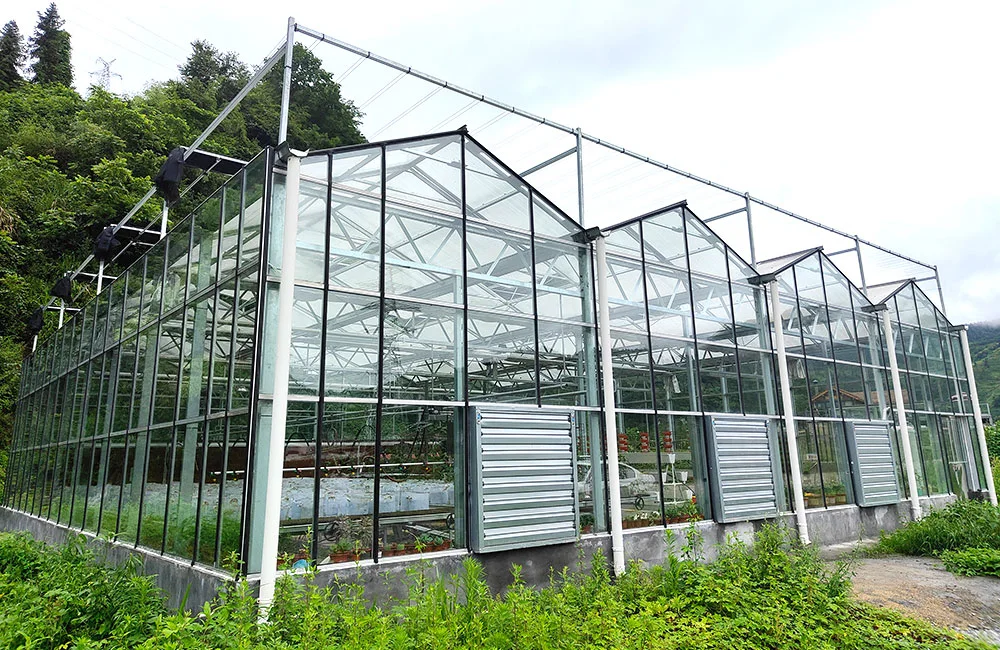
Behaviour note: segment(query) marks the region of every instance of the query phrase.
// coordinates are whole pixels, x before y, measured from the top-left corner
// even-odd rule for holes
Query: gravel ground
[[[857,598],[869,603],[894,609],[902,612],[989,642],[1000,644],[1000,579],[985,577],[962,577],[947,572],[940,561],[930,558],[899,556],[859,559],[854,564],[853,590]]]

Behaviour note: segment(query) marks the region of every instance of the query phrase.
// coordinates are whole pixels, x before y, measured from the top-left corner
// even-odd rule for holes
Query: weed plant
[[[968,548],[1000,549],[1000,509],[987,502],[967,500],[961,500],[952,503],[945,508],[933,511],[918,521],[911,522],[889,535],[883,535],[873,551],[883,553],[895,553],[920,556],[938,556],[947,551],[956,551]]]
[[[946,568],[950,571],[959,575],[972,576],[991,576],[1000,577],[1000,550],[992,548],[968,548],[955,551],[949,550],[943,551],[940,556]]]
[[[165,612],[149,582],[127,570],[97,569],[79,545],[47,552],[23,536],[0,536],[2,586],[25,583],[16,600],[0,596],[0,647],[191,649],[266,649],[565,648],[748,648],[985,648],[989,646],[879,608],[859,603],[849,597],[848,566],[827,567],[811,549],[802,549],[787,530],[767,526],[758,533],[753,546],[730,540],[712,565],[694,560],[700,546],[696,531],[684,542],[684,557],[671,556],[663,566],[644,567],[634,562],[624,575],[614,580],[603,557],[595,556],[590,565],[552,575],[546,588],[529,588],[517,566],[512,567],[513,583],[502,596],[489,591],[482,566],[469,558],[459,575],[440,580],[430,562],[416,561],[408,568],[406,596],[372,605],[362,592],[361,579],[319,587],[316,568],[280,578],[267,623],[261,623],[254,594],[245,580],[229,582],[217,600],[196,615]],[[109,591],[116,580],[124,583],[116,594]],[[89,567],[77,578],[82,563]]]

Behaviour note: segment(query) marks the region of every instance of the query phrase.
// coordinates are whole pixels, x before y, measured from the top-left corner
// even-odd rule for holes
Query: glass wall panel
[[[465,545],[456,526],[456,503],[464,502],[464,494],[456,480],[456,448],[460,448],[464,433],[464,420],[456,415],[456,409],[434,406],[384,406],[381,413],[381,436],[378,538],[382,557],[412,553],[421,549]]]
[[[709,228],[696,219],[686,218],[686,225],[689,261],[691,271],[721,279],[728,279],[728,264],[725,246]]]
[[[772,368],[773,356],[769,353],[741,349],[738,353],[740,382],[742,393],[742,402],[744,410],[747,414],[776,414],[775,380]]]
[[[549,405],[587,406],[593,401],[590,395],[597,395],[597,368],[595,334],[593,327],[589,326],[550,322],[539,320],[538,325],[539,346],[538,351],[539,377],[542,404]]]
[[[627,528],[662,525],[662,498],[657,437],[656,415],[649,413],[618,412],[616,437],[619,468],[619,486],[622,508],[623,525]]]
[[[828,422],[818,421],[814,424],[816,432],[818,457],[823,473],[824,503],[828,506],[854,503],[850,469],[847,453],[843,424],[839,422]]]
[[[319,283],[323,283],[326,272],[325,261],[327,257],[326,247],[327,235],[327,190],[326,177],[328,173],[328,161],[326,156],[315,158],[313,163],[304,162],[302,166],[302,177],[300,181],[296,243],[296,257],[295,276],[297,280]]]
[[[683,416],[661,413],[657,417],[664,500],[664,514],[667,525],[711,517],[711,504],[702,418],[694,416]]]
[[[931,495],[946,494],[950,491],[943,452],[938,434],[938,424],[936,416],[920,415],[915,415],[920,450],[926,475],[927,485]]]
[[[699,411],[698,392],[698,379],[694,345],[690,342],[652,337],[652,355],[656,406],[659,411]]]
[[[839,387],[836,398],[841,414],[844,418],[869,419],[868,405],[871,394],[871,390],[866,390],[863,370],[861,366],[837,363],[836,368]],[[880,417],[877,412],[871,415],[876,419]]]
[[[653,405],[650,365],[649,343],[647,337],[611,330],[612,346],[612,359],[616,406],[625,409],[652,409]]]
[[[464,367],[463,330],[463,312],[459,309],[406,301],[386,299],[383,326],[383,395],[391,399],[462,400],[459,370]],[[527,332],[516,323],[509,323],[504,319],[496,319],[497,330],[484,338],[482,329],[476,329],[477,337],[475,349],[479,354],[484,344],[495,348],[518,342]],[[534,345],[516,352],[523,358],[534,357]],[[484,325],[485,319],[481,317],[475,321],[478,326]],[[472,355],[473,343],[470,336],[470,356]]]
[[[325,363],[325,393],[329,396],[376,397],[378,388],[379,344],[379,299],[375,297],[331,291],[327,295],[327,309]]]
[[[318,395],[319,390],[321,346],[322,340],[324,296],[322,289],[318,289],[296,286],[294,290],[292,321],[291,353],[289,368],[289,394]]]
[[[735,323],[735,341],[739,346],[764,350],[770,350],[770,330],[766,311],[764,291],[760,288],[734,283],[730,286],[733,304],[733,315]]]
[[[584,298],[583,287],[591,282],[590,254],[588,249],[575,244],[559,243],[540,239],[535,242],[534,253],[534,275],[538,317],[577,321],[594,322],[593,314],[594,306],[592,302]]]
[[[320,445],[320,493],[317,535],[319,562],[342,562],[371,557],[374,509],[376,404],[325,404]]]
[[[685,241],[684,237],[683,208],[679,208],[643,219],[641,223],[643,242],[643,255],[648,266],[669,267],[682,274],[686,274],[687,270]]]
[[[475,143],[467,140],[464,160],[465,170],[467,216],[470,224],[474,222],[501,226],[526,233],[530,232],[531,228],[529,189],[508,169],[502,165]],[[540,222],[544,215],[539,215]]]
[[[468,310],[468,381],[469,399],[473,401],[492,401],[531,404],[537,403],[534,321],[507,315]],[[438,354],[443,356],[443,352],[450,343],[445,344],[446,333],[442,331],[438,336]],[[436,326],[442,329],[452,317],[443,309],[438,315],[440,319]],[[440,388],[449,399],[454,399],[454,388],[441,384]],[[456,314],[454,322],[455,327],[460,327],[460,318]],[[461,355],[461,349],[455,348],[455,355]]]
[[[702,410],[709,412],[742,413],[739,385],[739,376],[736,349],[703,343],[699,343],[698,348]]]
[[[695,331],[699,341],[735,343],[734,335],[735,329],[729,291],[729,286],[725,282],[706,280],[695,277],[692,280],[691,296],[695,303]]]
[[[823,492],[822,473],[819,453],[817,449],[814,427],[811,422],[796,419],[796,440],[799,458],[803,492],[806,508],[824,507],[825,503]]]
[[[646,288],[650,330],[653,335],[693,338],[694,334],[688,285],[686,274],[665,272],[652,267],[646,267]],[[704,339],[709,340],[709,333],[717,324],[711,321],[706,327]],[[641,285],[631,302],[642,302]],[[637,321],[634,328],[645,330],[645,324]],[[701,340],[703,332],[700,328],[697,335]],[[618,322],[613,316],[612,325],[617,326]],[[620,310],[624,318],[625,307]],[[720,330],[725,325],[719,324]]]
[[[531,241],[529,236],[510,232],[501,228],[470,222],[467,227],[468,303],[470,307],[497,311],[530,317],[534,314],[532,282],[533,272]],[[548,265],[559,255],[558,249],[548,248],[538,256],[541,263]],[[451,287],[453,295],[448,302],[462,302],[462,282],[454,281]],[[579,284],[577,284],[577,296],[579,296]]]

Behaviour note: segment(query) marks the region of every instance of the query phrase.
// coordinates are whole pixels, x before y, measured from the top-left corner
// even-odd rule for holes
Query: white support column
[[[161,240],[166,236],[167,232],[167,227],[169,212],[169,208],[166,201],[164,199],[162,206],[161,214],[160,233],[160,238]]]
[[[105,264],[105,262],[102,258],[99,263],[97,278],[97,294],[100,294],[103,288],[103,279]]]
[[[580,226],[585,226],[584,205],[584,177],[583,170],[582,149],[583,145],[582,130],[579,128],[575,129],[576,141],[576,153],[578,189],[578,212]]]
[[[58,321],[58,329],[62,327],[64,323],[65,313],[65,301],[60,298],[59,316]]]
[[[793,504],[800,541],[805,545],[810,543],[806,516],[800,464],[796,440],[793,407],[781,315],[778,283],[773,279],[768,285],[771,303],[771,316],[773,324],[781,395],[784,415],[786,441],[788,450],[793,496]]]
[[[602,377],[602,390],[604,402],[605,431],[607,455],[607,474],[613,562],[615,576],[622,575],[625,570],[625,559],[623,542],[622,511],[620,489],[620,475],[617,448],[617,438],[616,411],[612,361],[607,276],[606,243],[603,236],[598,236],[594,242],[598,296],[598,330],[600,342],[600,361]]]
[[[990,462],[982,419],[982,415],[967,336],[967,327],[963,326],[959,330],[960,341],[969,385],[970,397],[972,401],[976,429],[985,476],[991,504],[996,506],[998,502]]]
[[[284,144],[287,138],[290,103],[290,98],[293,64],[293,55],[295,35],[295,17],[289,17],[288,21],[285,47],[283,81],[281,91],[281,97],[279,121],[278,145]]]
[[[287,414],[289,373],[296,264],[296,243],[300,173],[300,158],[290,153],[287,164],[281,275],[278,291],[277,317],[275,333],[272,416],[269,442],[264,513],[259,598],[262,618],[273,601],[277,569],[281,498],[284,462],[285,433]]]
[[[888,353],[893,390],[895,409],[897,416],[898,428],[904,459],[905,471],[910,497],[912,520],[917,521],[922,515],[918,492],[918,488],[905,410],[898,364],[895,353],[895,346],[890,311],[884,308],[881,313],[883,335]]]

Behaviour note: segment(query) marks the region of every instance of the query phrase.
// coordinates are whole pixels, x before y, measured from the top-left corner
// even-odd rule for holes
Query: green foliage
[[[108,568],[96,562],[93,553],[86,548],[81,537],[60,549],[52,549],[32,540],[25,534],[1,534],[0,539],[0,648],[22,648],[98,647],[99,643],[111,647],[133,647],[154,632],[158,617],[164,613],[163,598],[150,577],[138,575],[138,561],[130,561],[117,568]]]
[[[73,77],[71,62],[70,34],[62,28],[65,23],[59,15],[55,3],[51,3],[44,12],[38,12],[38,22],[31,40],[30,55],[34,62],[32,66],[35,82],[43,84],[60,84],[67,87],[72,85]]]
[[[970,353],[973,363],[974,372],[977,382],[977,391],[981,402],[988,404],[993,414],[1000,415],[1000,325],[991,323],[978,323],[969,326],[968,333]]]
[[[967,548],[955,551],[950,550],[942,552],[940,557],[948,570],[959,575],[974,576],[993,576],[1000,577],[1000,550],[993,548]]]
[[[8,21],[0,34],[0,91],[12,90],[24,81],[20,73],[25,57],[22,38],[18,27],[15,21]]]
[[[923,556],[937,556],[946,551],[955,551],[967,548],[987,548],[1000,549],[1000,509],[986,502],[967,500],[959,500],[942,509],[935,510],[916,522],[911,522],[889,535],[882,537],[874,550],[878,552],[896,553]]]
[[[249,79],[251,70],[232,53],[221,53],[205,41],[196,41],[179,79],[157,83],[136,97],[124,98],[93,87],[84,98],[71,87],[69,36],[53,4],[39,14],[39,24],[30,43],[36,83],[21,83],[7,74],[23,60],[16,23],[8,23],[0,37],[0,180],[0,448],[10,436],[13,403],[8,397],[16,393],[20,363],[13,360],[26,336],[25,319],[48,298],[48,290],[59,277],[82,262],[102,228],[121,219],[146,191],[170,149],[192,142]],[[296,48],[289,136],[293,146],[313,149],[363,141],[357,122],[361,114],[341,96],[339,87],[321,67],[321,61],[305,48]],[[281,67],[277,67],[217,128],[202,147],[249,161],[265,145],[276,144],[280,97]],[[225,179],[213,173],[170,210],[173,216],[185,216]],[[145,224],[159,218],[159,204],[154,199],[132,218],[135,224]],[[127,265],[142,247],[133,247],[108,272],[115,274]],[[77,284],[77,302],[84,302],[89,292]],[[54,326],[51,317],[41,336],[42,340]],[[191,169],[190,179],[200,173]]]
[[[995,424],[984,427],[988,453],[991,459],[994,458],[1000,458],[1000,424]]]
[[[882,609],[851,600],[846,565],[828,568],[812,550],[802,549],[786,531],[768,526],[759,532],[753,546],[730,541],[718,562],[708,565],[671,556],[665,565],[645,569],[636,562],[623,577],[613,581],[603,557],[595,556],[589,574],[561,572],[543,590],[526,586],[519,566],[512,566],[513,583],[503,596],[490,593],[482,567],[469,558],[459,575],[441,580],[428,562],[414,562],[406,572],[406,596],[372,606],[357,583],[338,581],[328,587],[317,586],[315,567],[279,580],[267,623],[260,623],[254,592],[244,579],[228,583],[218,598],[196,615],[164,612],[150,583],[123,570],[98,569],[78,543],[62,551],[46,550],[22,536],[0,535],[0,586],[11,585],[24,601],[0,596],[0,645],[45,648],[135,647],[144,649],[427,648],[891,648],[985,648],[989,646]],[[118,593],[108,593],[107,585],[120,585]]]

